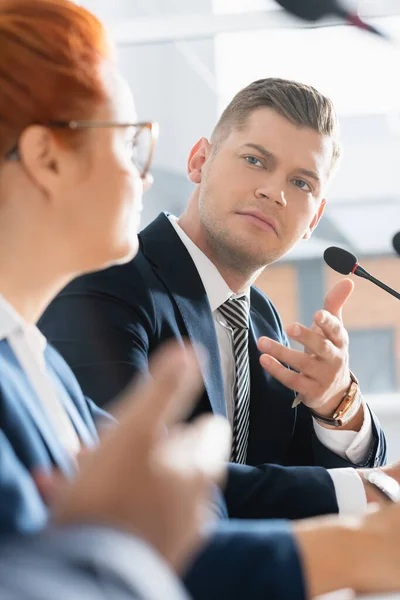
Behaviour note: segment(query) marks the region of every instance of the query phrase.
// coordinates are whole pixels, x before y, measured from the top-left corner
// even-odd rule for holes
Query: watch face
[[[346,393],[336,410],[332,418],[327,417],[323,417],[311,409],[311,412],[316,420],[322,423],[335,427],[342,427],[351,421],[357,413],[362,403],[362,397],[360,392],[358,383],[356,381],[353,377],[352,381]]]
[[[359,387],[357,381],[352,381],[352,382],[346,394],[333,417],[335,419],[341,421],[342,425],[346,424],[355,416],[359,409],[361,404],[361,395],[359,391]]]

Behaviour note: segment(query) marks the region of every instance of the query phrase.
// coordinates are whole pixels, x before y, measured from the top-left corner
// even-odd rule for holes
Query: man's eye
[[[301,179],[294,179],[293,182],[296,186],[297,187],[300,189],[308,191],[312,191],[310,185],[305,181]]]
[[[249,164],[256,166],[263,166],[260,160],[257,158],[253,156],[246,156],[245,159]]]

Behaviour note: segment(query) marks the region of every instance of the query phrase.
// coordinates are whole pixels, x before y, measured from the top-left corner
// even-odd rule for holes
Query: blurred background
[[[313,85],[333,100],[339,113],[344,151],[340,170],[328,193],[328,208],[311,240],[301,243],[280,262],[267,268],[257,283],[276,305],[286,326],[295,320],[311,325],[314,312],[322,307],[324,295],[339,276],[325,266],[321,255],[329,245],[339,245],[355,253],[364,267],[393,288],[400,290],[400,257],[396,257],[391,245],[392,236],[400,229],[400,2],[396,0],[354,0],[347,3],[355,12],[390,35],[395,43],[391,44],[331,19],[312,26],[289,16],[272,0],[88,0],[80,2],[107,22],[118,44],[120,65],[135,94],[139,120],[158,120],[161,133],[153,169],[155,184],[145,197],[144,226],[163,210],[180,215],[193,188],[186,178],[187,157],[192,145],[202,136],[209,136],[220,113],[238,90],[254,80],[272,76],[295,79]],[[390,460],[400,459],[400,302],[368,282],[357,278],[355,292],[345,307],[344,318],[350,337],[351,367],[359,379],[364,393],[379,416],[387,432]]]

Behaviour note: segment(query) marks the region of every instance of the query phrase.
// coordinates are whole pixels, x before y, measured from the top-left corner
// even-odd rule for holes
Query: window
[[[383,393],[393,392],[397,390],[396,371],[395,329],[371,329],[367,330],[349,330],[350,346],[350,367],[359,380],[361,389],[364,394]]]

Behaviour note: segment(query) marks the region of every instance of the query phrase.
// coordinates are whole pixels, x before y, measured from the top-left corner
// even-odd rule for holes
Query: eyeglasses
[[[133,130],[129,140],[132,160],[139,171],[141,178],[145,177],[149,171],[156,142],[158,138],[159,128],[157,123],[153,122],[143,122],[135,123],[106,121],[74,120],[69,121],[52,121],[40,124],[46,127],[74,130],[79,130],[97,128],[121,128]],[[6,160],[20,160],[20,154],[17,144],[6,155]]]

